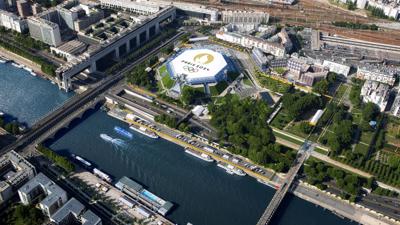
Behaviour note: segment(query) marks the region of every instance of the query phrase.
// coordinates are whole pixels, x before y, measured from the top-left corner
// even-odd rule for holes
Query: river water
[[[48,113],[62,104],[74,94],[72,93],[67,93],[58,89],[57,85],[51,84],[50,81],[37,77],[32,76],[28,71],[12,66],[11,63],[4,64],[0,63],[0,111],[4,112],[7,116],[6,119],[11,120],[17,119],[20,122],[28,126],[32,126],[37,121]]]
[[[249,176],[241,177],[230,175],[212,163],[205,162],[185,153],[182,147],[162,139],[151,139],[135,132],[130,130],[133,135],[133,139],[129,140],[115,133],[113,127],[119,126],[129,130],[127,124],[111,117],[101,110],[97,110],[90,113],[80,121],[77,121],[71,129],[56,136],[55,140],[50,140],[48,144],[54,150],[63,155],[77,154],[91,161],[98,168],[113,176],[115,181],[123,176],[127,176],[142,184],[149,190],[164,199],[173,202],[176,207],[167,217],[176,223],[183,224],[190,222],[196,225],[255,225],[274,193],[273,189],[258,182]],[[298,198],[290,195],[279,210],[272,224],[292,225],[315,225],[320,224],[329,225],[356,224],[340,218],[330,212]],[[124,145],[116,145],[105,141],[100,138],[100,134],[106,134],[112,137],[124,140]]]

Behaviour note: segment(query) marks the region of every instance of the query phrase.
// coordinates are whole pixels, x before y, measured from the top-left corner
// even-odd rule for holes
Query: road
[[[160,99],[155,99],[153,100],[154,104],[142,100],[137,98],[134,96],[127,93],[124,94],[120,96],[130,101],[132,101],[138,104],[142,104],[143,106],[151,109],[159,114],[166,113],[169,109],[169,113],[177,116],[181,118],[185,116],[185,115],[189,113],[189,111],[185,109],[183,109],[177,106],[166,102]],[[215,136],[216,135],[216,131],[214,127],[213,127],[208,123],[201,120],[195,116],[191,116],[193,117],[190,117],[189,121],[211,134],[211,136]],[[126,86],[122,87],[128,89],[128,90],[136,93],[137,94],[142,95],[142,94],[136,91],[136,90]]]
[[[320,190],[310,185],[303,183],[299,183],[293,192],[296,196],[327,209],[341,217],[345,217],[362,224],[377,225],[399,224],[377,213],[367,209],[366,210],[363,206],[352,203],[350,205],[348,201],[338,199],[335,195]]]

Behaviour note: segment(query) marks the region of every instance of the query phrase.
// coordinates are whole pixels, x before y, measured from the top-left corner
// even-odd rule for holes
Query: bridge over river
[[[278,189],[261,217],[256,225],[264,225],[269,224],[274,214],[283,200],[290,188],[292,184],[295,179],[298,172],[306,159],[308,158],[313,147],[312,143],[306,140],[303,145],[299,149],[297,157],[293,165],[287,174],[286,178],[282,184]]]

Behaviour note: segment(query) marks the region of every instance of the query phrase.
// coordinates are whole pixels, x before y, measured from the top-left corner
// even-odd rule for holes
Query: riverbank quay
[[[304,182],[299,181],[297,185],[291,192],[296,196],[302,199],[324,208],[341,217],[344,217],[357,222],[361,224],[376,225],[399,225],[400,222],[395,220],[375,211],[358,204],[350,202],[351,201],[341,199],[340,197],[334,194],[321,190],[316,187]]]
[[[343,200],[336,196],[331,196],[327,193],[321,191],[315,187],[306,189],[303,184],[300,189],[299,187],[293,192],[295,196],[320,206],[328,210],[342,218],[345,217],[351,220],[364,224],[380,224],[375,222],[379,221],[383,215],[375,212],[369,209],[359,205],[353,206],[353,203]],[[278,177],[275,173],[273,177],[260,176],[261,175],[250,170],[250,171],[246,168],[240,167],[228,160],[226,160],[218,155],[203,151],[204,149],[198,148],[183,141],[156,129],[147,126],[146,128],[158,134],[160,137],[184,147],[189,147],[194,150],[208,155],[218,161],[229,163],[241,169],[259,181],[267,181],[267,185],[273,188],[279,187],[283,176],[281,173]],[[143,124],[138,124],[133,121],[126,120],[125,117],[128,112],[121,113],[123,110],[118,110],[119,113],[115,113],[112,108],[107,114],[129,124],[144,126]],[[385,218],[386,222],[381,224],[399,224],[392,219]],[[347,213],[342,209],[347,209],[349,206],[355,213]],[[135,112],[129,111],[129,113],[135,114]],[[136,115],[140,118],[140,112]],[[329,200],[322,201],[327,198]]]
[[[156,128],[149,126],[147,126],[142,123],[132,120],[126,118],[126,114],[131,114],[143,119],[143,116],[136,112],[125,110],[120,110],[113,106],[109,106],[110,110],[108,111],[108,115],[129,124],[130,125],[141,126],[155,133],[160,137],[166,140],[176,144],[185,148],[189,148],[194,151],[200,154],[205,154],[209,156],[218,162],[226,163],[232,166],[245,172],[246,174],[255,178],[260,182],[271,187],[275,189],[278,187],[282,180],[282,176],[274,172],[271,173],[271,170],[263,168],[263,174],[258,173],[252,170],[250,165],[246,167],[240,164],[245,162],[234,162],[228,159],[235,158],[240,158],[238,157],[234,157],[230,154],[223,152],[211,152],[207,151],[202,147],[209,146],[208,144],[198,145],[191,144],[176,137],[180,134],[190,140],[192,139],[188,135],[176,130],[174,130],[164,125],[160,125]],[[246,161],[245,163],[247,164],[251,163]],[[227,155],[229,157],[227,160]]]
[[[44,79],[49,80],[53,82],[56,82],[55,78],[48,75],[43,72],[42,73],[41,66],[19,55],[0,47],[0,56],[10,60],[12,60],[19,64],[23,65],[33,70],[36,74]]]
[[[103,194],[111,200],[117,203],[121,209],[118,214],[127,214],[146,224],[153,225],[172,225],[175,224],[164,217],[155,212],[150,208],[145,205],[141,204],[135,200],[127,196],[115,187],[104,181],[99,178],[91,173],[87,171],[81,171],[72,175],[71,178],[77,178],[83,181],[97,191]],[[153,212],[152,215],[148,217],[141,213],[144,208],[148,212]]]

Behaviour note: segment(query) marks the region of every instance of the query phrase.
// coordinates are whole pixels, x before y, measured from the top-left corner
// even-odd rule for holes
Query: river
[[[116,134],[112,128],[119,126],[129,130],[128,125],[109,116],[101,110],[96,110],[76,123],[70,130],[58,135],[48,143],[51,148],[60,154],[68,156],[73,153],[84,157],[92,162],[100,169],[113,176],[116,181],[123,176],[127,176],[141,183],[149,190],[164,199],[173,202],[176,207],[167,217],[176,223],[183,224],[190,222],[196,225],[255,225],[274,193],[273,189],[258,182],[249,176],[243,177],[230,175],[212,163],[205,162],[185,153],[182,147],[162,139],[151,139],[130,130],[133,135],[133,139],[129,140]],[[272,224],[292,225],[312,225],[322,224],[326,225],[351,224],[356,224],[340,218],[326,210],[293,196],[288,195],[275,218]],[[101,133],[124,140],[125,146],[119,146],[103,141],[100,137]]]
[[[37,121],[51,111],[60,106],[74,94],[72,93],[67,93],[61,90],[49,81],[42,78],[33,76],[26,70],[14,67],[9,63],[4,64],[0,63],[0,111],[4,112],[8,121],[15,119],[29,127],[33,125]]]

